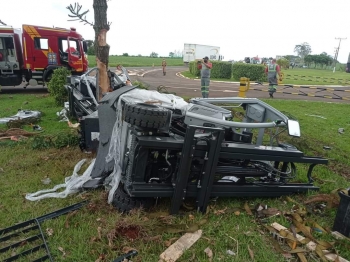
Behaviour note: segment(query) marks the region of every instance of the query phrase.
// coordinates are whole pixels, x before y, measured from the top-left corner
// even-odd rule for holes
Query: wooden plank
[[[329,253],[331,252],[327,250],[323,250],[324,253],[326,258],[330,261],[335,261],[337,257],[337,255],[333,253]],[[279,231],[282,230],[287,230],[287,228],[275,222],[271,224],[272,227]],[[315,251],[317,245],[315,242],[311,241],[310,242],[306,244],[307,249],[312,250],[310,251]],[[338,258],[339,262],[350,262],[350,261],[347,260],[339,256]],[[300,241],[304,239],[306,238],[298,234],[296,234],[296,238]]]
[[[190,248],[202,235],[202,230],[199,230],[193,233],[187,233],[181,237],[174,243],[163,252],[160,256],[160,261],[173,262],[180,258],[184,251]]]

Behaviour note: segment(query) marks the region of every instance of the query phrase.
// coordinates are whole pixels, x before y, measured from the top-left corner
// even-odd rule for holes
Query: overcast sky
[[[111,28],[107,36],[107,41],[111,47],[110,54],[117,54],[128,53],[132,55],[148,55],[153,51],[161,55],[166,55],[175,50],[183,50],[184,43],[192,43],[219,46],[224,59],[242,60],[245,56],[273,57],[280,55],[293,54],[294,46],[303,42],[308,42],[311,46],[313,55],[325,52],[332,55],[339,42],[336,37],[349,38],[342,41],[338,60],[343,63],[347,62],[348,55],[350,51],[350,27],[349,20],[350,0],[344,0],[215,0],[178,0],[174,1],[166,0],[110,0],[108,4],[108,20],[112,22]],[[64,27],[76,27],[85,39],[94,39],[94,32],[91,26],[86,25],[76,22],[68,22],[68,11],[65,6],[75,2],[68,0],[15,0],[5,5],[1,5],[0,20],[15,27],[19,27],[23,24]],[[83,7],[90,10],[87,18],[93,22],[92,0],[82,0]]]

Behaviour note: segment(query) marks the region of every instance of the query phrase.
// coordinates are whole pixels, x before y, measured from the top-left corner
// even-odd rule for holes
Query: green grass
[[[20,143],[11,141],[0,145],[0,176],[1,180],[0,187],[0,228],[8,227],[18,222],[34,218],[83,200],[88,199],[92,202],[70,217],[64,216],[44,222],[42,226],[43,230],[53,229],[53,236],[47,236],[51,253],[56,261],[95,261],[103,254],[107,261],[111,261],[123,253],[123,248],[129,247],[136,248],[140,254],[132,260],[149,262],[158,261],[158,257],[166,248],[165,241],[179,237],[184,233],[168,233],[166,228],[160,231],[155,229],[161,225],[160,212],[168,211],[169,199],[161,200],[158,206],[150,212],[136,211],[128,215],[122,215],[107,204],[106,193],[102,190],[91,191],[72,195],[64,199],[51,198],[36,202],[27,201],[24,197],[26,193],[49,188],[64,182],[64,178],[72,174],[75,164],[84,157],[90,160],[95,156],[82,153],[77,147],[51,148],[33,151],[30,140]],[[178,261],[189,261],[195,255],[194,261],[208,261],[204,249],[209,246],[214,253],[213,261],[251,261],[248,250],[248,244],[255,256],[255,261],[285,261],[283,257],[272,248],[270,236],[266,231],[262,234],[263,228],[257,224],[254,218],[249,216],[243,210],[238,216],[232,213],[233,208],[242,208],[246,200],[252,208],[259,203],[288,212],[293,205],[282,198],[249,198],[245,199],[235,198],[226,198],[211,202],[209,213],[205,216],[192,211],[183,212],[182,216],[172,218],[167,216],[167,222],[191,226],[205,218],[208,222],[201,226],[204,236],[188,250]],[[321,187],[321,193],[330,193],[333,189],[346,187],[349,183],[350,147],[348,104],[279,100],[265,100],[277,109],[291,113],[301,122],[302,137],[298,139],[283,137],[296,145],[308,155],[323,156],[331,160],[329,166],[317,166],[313,175],[320,179],[315,184]],[[14,115],[18,108],[35,109],[43,111],[44,115],[39,123],[45,130],[44,135],[71,132],[66,122],[58,122],[56,114],[61,108],[54,105],[52,98],[38,95],[8,95],[0,95],[0,117]],[[107,235],[120,225],[136,225],[142,228],[143,236],[133,241],[116,235],[109,246]],[[307,216],[315,220],[322,226],[332,228],[336,210],[332,208],[319,215],[315,213]],[[335,244],[336,249],[343,258],[350,258],[350,252],[348,248]],[[276,217],[266,220],[267,223],[276,221],[288,227],[290,223],[283,217]],[[305,181],[306,166],[298,165],[300,172],[298,179]],[[231,257],[225,253],[229,249],[236,252],[236,243],[230,237],[238,241],[238,255]],[[291,197],[300,202],[306,199],[306,194]],[[48,185],[42,184],[41,179],[48,177],[53,181]],[[330,235],[320,235],[316,238],[331,240]],[[345,134],[339,134],[337,130],[341,127],[345,129]],[[307,116],[306,114],[323,116],[328,119]],[[330,146],[332,150],[324,150],[322,146]],[[228,208],[220,214],[214,212]],[[97,231],[100,226],[101,238]],[[65,255],[58,249],[63,248]],[[0,253],[0,261],[4,258]]]
[[[162,62],[162,58],[141,57],[137,57],[115,56],[110,56],[109,59],[109,66],[111,67],[115,67],[119,64],[123,65],[125,67],[146,67],[153,66],[160,67]],[[182,58],[166,58],[167,65],[170,66],[182,66],[184,65],[183,60]],[[93,67],[97,65],[96,64],[95,56],[88,56],[89,66],[89,67]]]
[[[339,71],[335,71],[334,74],[331,70],[315,69],[302,69],[287,69],[282,71],[284,74],[283,84],[302,85],[310,86],[311,85],[337,85],[350,86],[350,74],[345,72]],[[240,79],[219,79],[211,78],[212,80],[237,82]],[[183,75],[192,79],[197,78],[192,75],[189,71],[182,72]]]

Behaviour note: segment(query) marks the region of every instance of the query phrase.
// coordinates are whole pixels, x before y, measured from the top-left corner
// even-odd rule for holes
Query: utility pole
[[[333,73],[335,72],[336,62],[338,57],[340,46],[340,44],[342,40],[346,40],[348,38],[342,38],[338,37],[340,38],[336,38],[334,39],[339,40],[339,44],[337,49],[336,50],[334,58],[334,64]]]

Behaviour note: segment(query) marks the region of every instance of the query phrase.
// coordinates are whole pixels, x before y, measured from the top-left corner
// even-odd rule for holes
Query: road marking
[[[196,91],[199,89],[197,88],[181,87],[175,87],[169,86],[165,86],[165,88],[169,88],[180,89],[192,90]],[[210,89],[209,87],[209,91],[216,92],[229,92],[236,93],[239,91],[231,90],[220,90]]]

